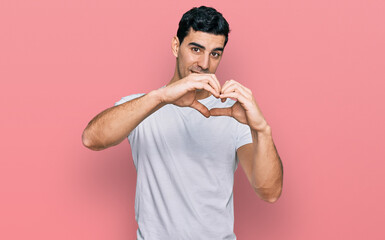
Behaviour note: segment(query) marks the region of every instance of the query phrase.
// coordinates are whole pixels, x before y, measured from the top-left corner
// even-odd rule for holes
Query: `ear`
[[[177,36],[174,36],[172,39],[171,47],[172,49],[173,55],[176,57],[178,57],[179,46],[180,46],[179,40]]]

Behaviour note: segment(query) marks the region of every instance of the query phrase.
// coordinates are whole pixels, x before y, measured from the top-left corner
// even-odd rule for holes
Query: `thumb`
[[[230,117],[232,116],[232,112],[231,108],[212,108],[210,111],[210,115],[213,116],[230,116]]]
[[[202,104],[195,99],[191,105],[189,106],[197,110],[203,115],[207,118],[210,117],[210,112],[207,107]]]

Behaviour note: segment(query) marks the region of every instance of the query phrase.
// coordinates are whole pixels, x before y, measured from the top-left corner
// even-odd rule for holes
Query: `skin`
[[[171,80],[166,86],[171,87],[180,86],[184,89],[190,80],[196,84],[198,82],[202,84],[202,89],[193,88],[195,85],[188,88],[189,92],[176,101],[173,101],[176,93],[167,91],[165,92],[171,95],[166,94],[164,101],[172,103],[179,106],[187,106],[192,107],[201,112],[204,116],[209,117],[210,115],[209,110],[202,104],[197,101],[197,100],[209,97],[212,93],[218,99],[221,87],[219,82],[214,74],[219,64],[222,57],[225,39],[224,35],[215,35],[190,29],[189,33],[180,44],[178,37],[174,36],[171,43],[172,52],[176,58],[176,65],[173,78]]]
[[[229,116],[242,123],[249,125],[252,135],[253,143],[244,145],[236,151],[241,165],[253,189],[260,198],[271,203],[276,201],[281,196],[283,177],[283,166],[273,141],[271,128],[266,121],[250,90],[234,80],[228,80],[222,87],[215,74],[223,55],[225,38],[223,35],[216,35],[191,29],[181,44],[175,35],[172,39],[171,46],[172,52],[176,58],[175,74],[166,87],[154,90],[143,96],[105,110],[93,118],[85,129],[82,136],[83,144],[88,148],[94,150],[101,150],[118,144],[125,139],[132,130],[142,121],[151,114],[167,104],[172,104],[183,107],[193,107],[206,117]],[[220,99],[224,102],[228,97],[238,100],[231,108],[217,108],[209,110],[197,100],[209,97],[211,94]]]

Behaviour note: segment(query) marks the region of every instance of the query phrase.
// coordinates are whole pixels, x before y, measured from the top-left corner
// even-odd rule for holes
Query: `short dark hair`
[[[202,6],[198,8],[195,7],[185,13],[182,17],[179,23],[179,27],[177,32],[177,36],[181,45],[184,39],[188,34],[191,27],[195,31],[200,31],[217,35],[225,35],[225,41],[224,46],[226,46],[228,39],[228,35],[230,31],[228,22],[226,20],[222,15],[222,14],[215,9],[211,7]]]

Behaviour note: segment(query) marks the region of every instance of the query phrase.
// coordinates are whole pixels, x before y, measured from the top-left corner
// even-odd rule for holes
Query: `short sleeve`
[[[238,123],[236,141],[236,149],[237,149],[242,146],[249,143],[252,143],[252,139],[250,127],[246,124]]]
[[[120,100],[113,105],[116,106],[117,106],[124,103],[137,98],[142,96],[146,94],[144,93],[140,93],[138,94],[134,94],[124,97],[120,98],[122,99]],[[139,125],[131,131],[128,136],[129,143],[130,141],[131,143],[133,135],[135,134],[136,130]]]
[[[138,94],[134,94],[124,97],[120,98],[122,99],[120,100],[113,105],[116,106],[117,106],[126,102],[132,100],[141,96],[145,95],[144,93],[140,93]]]

